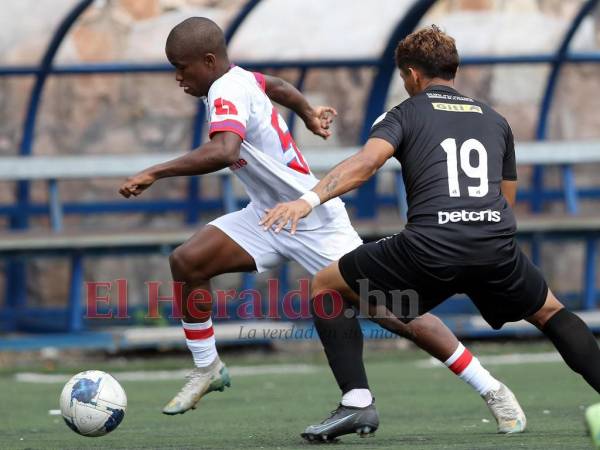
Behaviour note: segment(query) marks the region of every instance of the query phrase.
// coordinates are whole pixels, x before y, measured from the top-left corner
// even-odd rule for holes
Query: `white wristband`
[[[313,209],[321,204],[320,198],[319,198],[318,194],[313,191],[308,191],[299,198],[309,203],[312,209]]]

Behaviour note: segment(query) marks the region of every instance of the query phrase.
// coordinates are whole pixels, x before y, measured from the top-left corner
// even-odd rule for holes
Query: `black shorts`
[[[400,233],[391,237],[362,245],[340,259],[339,268],[342,276],[346,282],[363,300],[368,298],[370,302],[381,302],[384,298],[387,307],[398,317],[406,322],[429,311],[454,294],[463,293],[469,297],[492,328],[499,329],[507,322],[518,321],[532,315],[542,307],[547,297],[548,287],[540,271],[533,265],[515,242],[502,260],[493,264],[452,266],[444,264],[425,263],[404,235]]]

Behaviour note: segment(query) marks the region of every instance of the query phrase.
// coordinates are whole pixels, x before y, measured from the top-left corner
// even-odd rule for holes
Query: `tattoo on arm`
[[[325,187],[325,190],[328,195],[332,193],[334,191],[338,184],[339,180],[339,175],[335,174],[333,174],[327,178],[329,178]]]

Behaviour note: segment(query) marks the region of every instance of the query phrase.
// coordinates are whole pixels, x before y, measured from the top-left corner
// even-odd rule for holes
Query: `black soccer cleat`
[[[340,404],[336,410],[332,411],[331,415],[319,424],[311,425],[307,427],[305,431],[300,435],[307,441],[313,443],[321,443],[336,442],[338,437],[347,434],[356,433],[361,437],[366,437],[373,434],[377,429],[379,425],[379,418],[374,403],[364,408],[345,406]]]

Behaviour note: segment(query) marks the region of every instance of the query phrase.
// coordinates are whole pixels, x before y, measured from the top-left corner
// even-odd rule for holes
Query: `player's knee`
[[[444,326],[440,319],[430,314],[426,314],[422,316],[412,320],[406,323],[406,338],[414,340],[424,336],[432,336],[438,334],[440,330],[440,327],[444,327]]]
[[[320,270],[313,278],[311,284],[310,311],[314,318],[319,318],[320,316],[319,311],[332,308],[332,305],[334,300],[331,295],[331,289],[327,282],[327,277]]]
[[[311,300],[315,301],[314,300],[317,296],[321,296],[327,291],[326,280],[323,274],[321,270],[313,277],[311,284]]]
[[[169,259],[169,263],[171,270],[173,274],[182,274],[186,273],[188,265],[187,258],[184,251],[180,245],[170,254]]]
[[[544,328],[545,324],[557,313],[565,307],[553,294],[549,289],[544,305],[538,310],[538,311],[531,316],[525,319],[528,321],[539,329]]]
[[[197,255],[192,252],[184,245],[183,245],[176,248],[169,257],[169,262],[172,273],[176,279],[192,279],[196,281],[207,280],[211,277],[207,270],[207,265],[201,263],[198,258]]]

